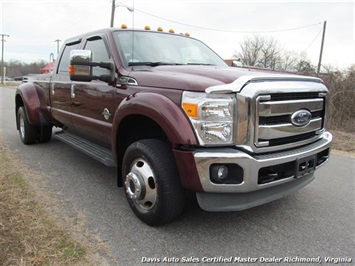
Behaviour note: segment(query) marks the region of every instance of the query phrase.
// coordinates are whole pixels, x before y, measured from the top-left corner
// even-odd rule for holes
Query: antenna
[[[133,6],[132,10],[133,8],[132,24],[132,54],[131,52],[132,57],[132,61],[133,63],[134,55],[134,32],[135,14],[134,10],[135,12],[135,1],[133,0]],[[134,66],[132,64],[132,67],[131,71],[133,71]]]

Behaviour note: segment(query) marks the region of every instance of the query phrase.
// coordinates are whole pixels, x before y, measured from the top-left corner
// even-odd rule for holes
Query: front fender
[[[35,126],[48,125],[48,119],[50,116],[49,107],[49,103],[44,90],[42,87],[32,83],[23,83],[17,88],[15,97],[16,107],[16,113],[21,104],[24,106],[29,123]]]
[[[155,121],[163,130],[171,143],[176,144],[197,145],[198,143],[190,123],[183,112],[181,108],[168,98],[162,95],[154,93],[136,93],[123,100],[116,111],[113,122],[113,137],[112,141],[113,147],[117,147],[117,133],[120,123],[127,117],[131,115],[140,115],[145,116]]]

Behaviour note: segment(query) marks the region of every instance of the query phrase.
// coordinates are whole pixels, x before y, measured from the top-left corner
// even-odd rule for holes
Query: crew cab
[[[15,95],[17,125],[22,143],[29,144],[48,142],[53,135],[106,165],[117,168],[117,184],[123,188],[130,206],[138,218],[150,225],[156,226],[176,219],[183,212],[187,190],[194,193],[201,208],[208,211],[238,211],[254,207],[283,197],[298,190],[314,180],[314,172],[328,160],[332,136],[325,128],[328,89],[319,78],[285,74],[278,74],[256,70],[228,67],[218,55],[200,41],[189,36],[167,32],[144,30],[116,29],[110,28],[83,34],[65,41],[57,61],[52,75],[36,76],[36,79],[20,85]],[[53,134],[52,127],[63,129]]]

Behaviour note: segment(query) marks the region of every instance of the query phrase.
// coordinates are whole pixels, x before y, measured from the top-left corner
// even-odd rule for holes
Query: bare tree
[[[250,66],[262,67],[267,68],[275,69],[279,63],[281,59],[281,55],[282,49],[279,44],[277,40],[273,37],[266,37],[259,35],[253,35],[252,37],[248,37],[244,39],[244,40],[240,45],[240,51],[235,52],[234,56],[241,58],[243,64]]]
[[[314,74],[314,67],[307,58],[306,53],[299,53],[292,51],[286,49],[281,46],[278,40],[273,37],[269,37],[258,35],[253,35],[253,36],[245,38],[240,45],[240,49],[236,50],[233,56],[241,59],[242,63],[247,66],[261,67],[280,71],[286,71],[297,72],[307,74]]]
[[[327,116],[327,123],[329,128],[331,129],[355,133],[355,88],[355,65],[353,65],[345,71],[340,71],[330,66],[325,66],[325,72],[321,73],[321,77],[327,86],[329,90],[329,100]]]
[[[281,71],[296,71],[296,66],[299,59],[299,54],[293,51],[282,50],[280,61],[279,64],[275,68]]]
[[[259,62],[260,58],[260,55],[263,44],[263,41],[261,37],[262,36],[256,35],[252,38],[248,38],[243,41],[240,45],[241,52],[237,52],[234,56],[241,58],[243,64],[251,66],[257,66]]]
[[[261,49],[261,53],[262,59],[261,57],[262,63],[261,67],[269,68],[274,70],[276,65],[280,62],[281,57],[280,57],[282,50],[279,45],[277,40],[275,38],[271,37],[269,38],[263,38],[263,45]]]

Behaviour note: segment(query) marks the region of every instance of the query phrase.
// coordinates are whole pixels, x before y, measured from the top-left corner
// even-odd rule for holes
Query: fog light
[[[219,180],[223,180],[223,179],[227,178],[228,174],[228,168],[226,166],[222,165],[223,166],[218,167],[217,174],[217,176]]]
[[[225,165],[217,164],[211,166],[210,171],[212,181],[219,183],[224,182],[222,181],[228,178],[229,171],[227,166]]]
[[[243,169],[239,166],[235,164],[214,164],[210,165],[210,179],[212,183],[219,184],[241,184],[243,181]]]

